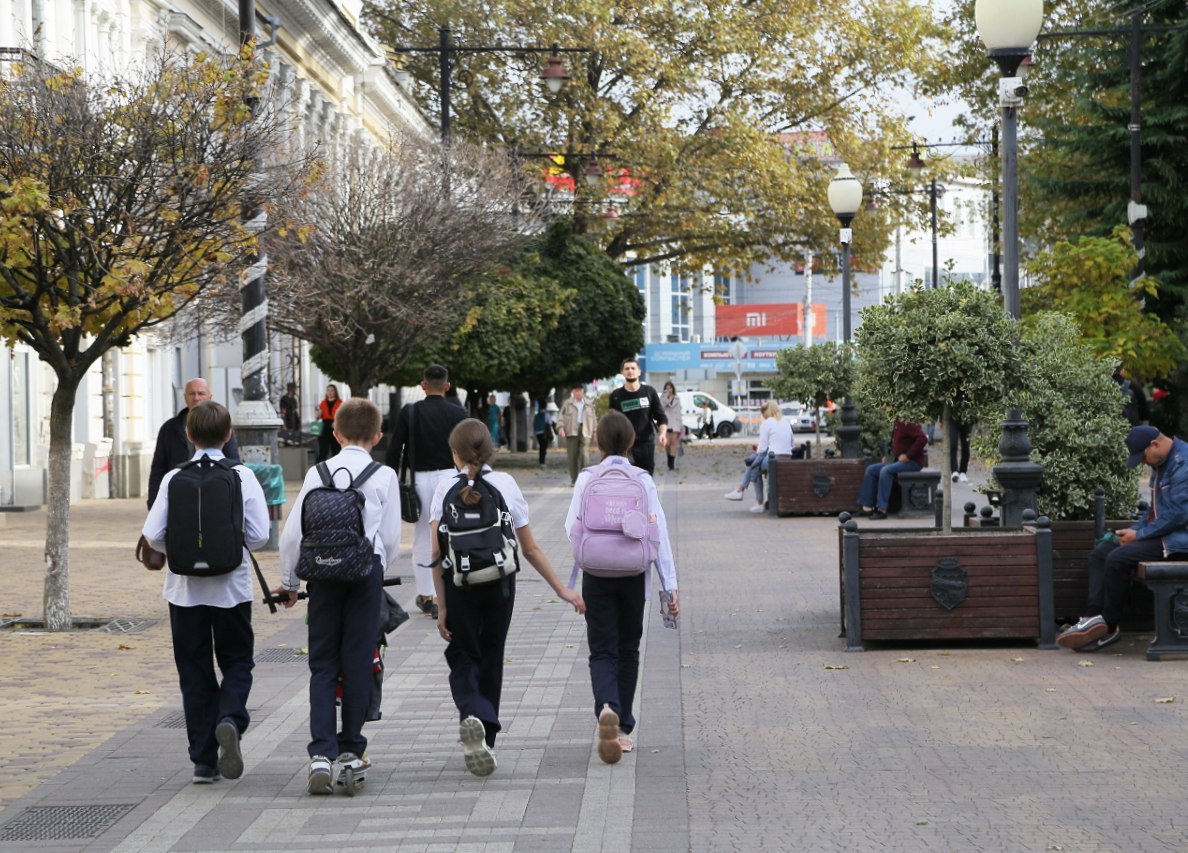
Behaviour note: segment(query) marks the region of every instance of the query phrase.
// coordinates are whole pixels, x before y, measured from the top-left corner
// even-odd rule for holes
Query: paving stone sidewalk
[[[1182,792],[1188,756],[1186,661],[1145,662],[1143,637],[1129,636],[1111,652],[1093,658],[1026,646],[882,647],[847,655],[838,637],[836,522],[830,518],[769,519],[721,498],[740,473],[741,444],[716,442],[689,450],[676,473],[657,473],[681,570],[683,619],[679,633],[664,630],[652,601],[645,636],[638,750],[613,768],[597,761],[582,622],[528,569],[522,574],[509,649],[498,771],[485,780],[464,771],[439,639],[431,621],[418,615],[391,636],[382,721],[367,726],[375,768],[357,797],[312,798],[303,793],[308,716],[302,613],[256,611],[258,661],[242,780],[191,786],[168,633],[165,618],[159,579],[133,563],[130,552],[144,511],[139,501],[88,501],[76,507],[72,523],[72,583],[75,613],[124,617],[136,633],[0,631],[0,849],[74,851],[325,850],[504,851],[1183,851],[1188,827]],[[39,615],[43,513],[4,520],[0,611]],[[530,496],[533,531],[563,573],[567,548],[560,530],[570,493],[558,453],[543,471],[500,456]],[[265,554],[261,565],[275,578],[275,555]],[[970,491],[954,486],[956,513]],[[412,589],[397,596],[411,606]]]

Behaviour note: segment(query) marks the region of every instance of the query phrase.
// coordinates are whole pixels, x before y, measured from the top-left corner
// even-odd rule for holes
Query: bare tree
[[[465,319],[467,285],[507,257],[533,227],[537,211],[531,198],[522,190],[506,156],[470,145],[452,144],[445,152],[436,144],[404,136],[383,150],[361,144],[348,147],[340,159],[327,165],[320,187],[301,202],[293,217],[309,226],[280,232],[268,242],[273,276],[270,298],[272,328],[313,343],[315,359],[326,372],[350,385],[353,394],[363,394],[429,341],[452,331]]]
[[[258,238],[241,223],[241,210],[248,199],[270,207],[300,184],[298,173],[278,168],[259,173],[260,153],[276,146],[284,132],[275,114],[261,109],[254,118],[247,102],[256,98],[267,77],[267,69],[247,58],[178,57],[162,53],[146,67],[126,76],[87,77],[79,70],[64,71],[36,62],[15,64],[10,75],[0,80],[0,134],[0,337],[29,346],[54,370],[57,382],[51,405],[44,620],[52,631],[71,628],[69,585],[69,485],[73,411],[78,385],[92,365],[112,348],[126,344],[130,337],[173,316],[208,288],[236,277]]]

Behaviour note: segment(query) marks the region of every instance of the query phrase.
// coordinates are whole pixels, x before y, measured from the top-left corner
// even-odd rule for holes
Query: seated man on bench
[[[1152,501],[1147,517],[1128,528],[1119,530],[1092,551],[1088,559],[1088,614],[1056,638],[1057,644],[1068,649],[1086,652],[1096,651],[1118,641],[1120,634],[1119,624],[1133,574],[1139,563],[1188,559],[1188,442],[1164,435],[1153,426],[1140,425],[1132,428],[1126,438],[1129,468],[1144,463],[1152,468],[1151,481]]]
[[[885,519],[896,474],[905,471],[915,472],[924,468],[927,438],[919,424],[900,421],[896,421],[893,428],[889,462],[871,464],[866,468],[859,497],[863,513],[873,520]]]

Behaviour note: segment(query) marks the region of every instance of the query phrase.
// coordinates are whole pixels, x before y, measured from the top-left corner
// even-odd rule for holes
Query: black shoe
[[[869,513],[868,518],[870,520],[882,520],[887,518],[887,514],[883,511],[878,509],[875,509]]]
[[[192,779],[193,784],[211,784],[218,781],[221,777],[216,768],[201,764],[195,764]]]
[[[425,614],[430,614],[432,610],[436,609],[431,597],[418,595],[415,600],[416,606]]]
[[[429,614],[432,619],[437,620],[439,617],[439,609],[437,603],[431,603],[430,608]]]

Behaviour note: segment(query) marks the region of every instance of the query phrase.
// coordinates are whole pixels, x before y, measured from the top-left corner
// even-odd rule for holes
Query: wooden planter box
[[[1088,590],[1087,559],[1099,535],[1097,523],[1093,521],[1055,521],[1051,523],[1052,539],[1053,585],[1056,624],[1075,623],[1085,612]],[[1129,631],[1149,631],[1154,626],[1154,607],[1152,594],[1143,584],[1135,582],[1131,588],[1131,597],[1122,622],[1123,629]],[[1134,522],[1128,520],[1104,521],[1104,529],[1113,530],[1127,527]]]
[[[948,534],[928,529],[885,529],[859,531],[857,521],[846,521],[842,535],[846,651],[860,651],[864,640],[906,641],[915,640],[1035,638],[1041,648],[1054,648],[1055,624],[1053,613],[1051,531],[1045,526],[1010,529],[957,528]]]
[[[768,472],[768,512],[773,517],[796,515],[824,514],[835,515],[842,512],[857,512],[861,485],[867,462],[863,459],[797,459],[777,458],[770,461]]]

